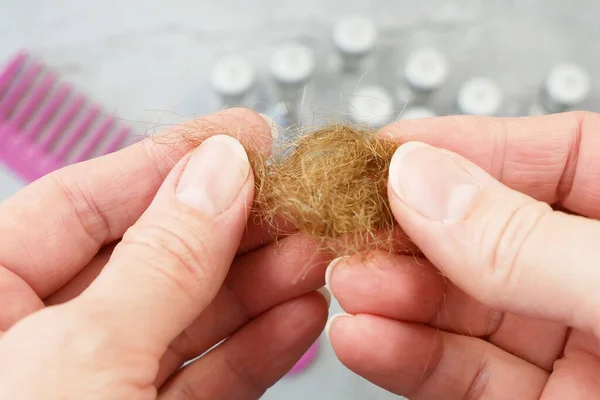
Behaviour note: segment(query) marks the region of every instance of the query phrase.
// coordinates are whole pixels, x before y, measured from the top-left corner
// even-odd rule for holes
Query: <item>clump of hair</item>
[[[288,231],[290,226],[316,240],[323,250],[331,251],[334,255],[349,255],[377,250],[391,251],[399,249],[401,232],[396,224],[390,209],[387,193],[388,171],[391,159],[399,143],[375,135],[373,129],[343,124],[330,124],[302,134],[297,133],[275,147],[268,153],[264,151],[264,137],[257,136],[257,132],[239,138],[246,149],[254,173],[255,193],[253,217],[261,223],[269,223],[274,237],[278,237],[281,231]],[[187,145],[198,146],[201,142],[198,135],[187,129],[174,130],[176,138],[182,135]],[[226,133],[220,128],[203,125],[202,130],[211,130],[210,134]],[[162,141],[169,139],[163,136]]]
[[[338,124],[332,124],[293,138],[283,146],[275,149],[274,154],[268,157],[261,153],[248,151],[255,177],[255,213],[257,218],[266,220],[274,229],[278,229],[277,222],[282,219],[304,233],[320,242],[325,249],[345,255],[372,250],[392,250],[397,242],[394,238],[397,228],[388,202],[387,189],[388,171],[391,159],[398,143],[378,137],[370,129]]]

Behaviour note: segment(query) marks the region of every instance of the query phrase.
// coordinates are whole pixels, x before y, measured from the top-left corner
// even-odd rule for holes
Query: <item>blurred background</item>
[[[131,128],[130,135],[143,135],[229,106],[244,105],[273,116],[282,127],[307,126],[332,120],[349,120],[378,126],[397,120],[458,113],[482,115],[515,116],[550,113],[573,109],[600,110],[600,2],[593,0],[287,0],[118,0],[83,2],[79,0],[0,0],[0,62],[6,65],[19,50],[24,50],[93,102]],[[267,399],[398,399],[352,374],[339,364],[326,340],[322,340],[316,361],[303,370],[282,380],[263,397]],[[0,200],[11,195],[27,182],[14,161],[0,165]],[[0,134],[0,148],[8,149],[10,144]],[[0,156],[2,160],[19,153],[16,149]],[[0,104],[11,105],[0,89]],[[331,313],[338,312],[340,307],[334,302]]]

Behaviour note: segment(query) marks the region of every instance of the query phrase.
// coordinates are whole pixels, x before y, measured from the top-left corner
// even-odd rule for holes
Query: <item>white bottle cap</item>
[[[415,119],[432,118],[437,116],[431,109],[423,107],[409,107],[402,111],[399,120],[410,120]]]
[[[445,83],[449,73],[449,69],[447,61],[444,55],[436,49],[430,48],[425,48],[414,51],[410,54],[404,70],[404,76],[407,83],[411,88],[420,91],[430,91],[438,89]]]
[[[277,82],[286,85],[301,85],[306,83],[312,76],[316,67],[316,62],[313,50],[303,45],[294,43],[291,43],[280,47],[276,50],[271,59],[270,66],[271,73]]]
[[[392,121],[394,109],[394,104],[392,96],[384,89],[378,86],[366,86],[355,91],[350,101],[350,113],[353,120],[359,123],[366,123],[378,127],[384,126]]]
[[[554,67],[546,79],[545,84],[545,92],[548,101],[563,107],[569,107],[577,105],[586,99],[591,89],[591,79],[588,73],[584,69],[577,65],[569,64],[561,64]]]
[[[531,104],[528,110],[527,115],[530,116],[538,116],[545,115],[549,113],[546,107],[542,104],[538,102],[533,102],[535,103]]]
[[[362,56],[371,52],[377,43],[378,35],[377,29],[373,21],[369,18],[356,15],[348,15],[341,18],[335,25],[333,33],[333,38],[334,44],[340,53],[352,56]]]
[[[231,55],[221,58],[214,66],[211,78],[211,83],[215,91],[220,95],[230,97],[243,96],[249,92],[255,82],[255,72],[253,68],[247,60],[240,56]]]
[[[498,114],[503,102],[503,94],[501,88],[493,81],[487,78],[480,77],[471,79],[464,83],[458,92],[457,103],[459,109],[463,114],[485,116],[493,116]]]

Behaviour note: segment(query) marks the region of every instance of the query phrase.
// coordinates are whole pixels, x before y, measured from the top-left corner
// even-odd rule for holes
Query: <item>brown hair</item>
[[[401,233],[396,225],[390,209],[387,193],[387,180],[390,161],[399,143],[376,136],[373,129],[343,124],[330,124],[302,134],[294,135],[283,144],[275,145],[270,155],[243,140],[254,173],[255,187],[254,217],[269,223],[275,236],[282,227],[283,220],[286,227],[290,225],[319,242],[324,250],[332,251],[336,255],[349,255],[374,250],[392,251],[399,243],[397,233]],[[195,146],[200,145],[197,135],[184,135],[185,141]]]
[[[395,224],[389,205],[387,193],[387,180],[390,161],[398,144],[375,136],[374,132],[368,129],[338,124],[331,124],[294,138],[284,145],[274,149],[273,155],[267,157],[261,153],[248,149],[249,156],[255,177],[255,212],[258,217],[265,220],[277,229],[277,220],[284,220],[321,243],[323,247],[337,254],[347,254],[379,249],[389,250],[393,248]]]

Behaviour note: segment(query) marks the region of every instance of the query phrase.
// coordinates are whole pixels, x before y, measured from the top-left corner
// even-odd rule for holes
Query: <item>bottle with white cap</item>
[[[287,105],[288,113],[288,119],[293,123],[297,123],[300,117],[301,108],[306,107],[310,100],[307,97],[309,90],[309,84],[314,75],[316,67],[316,59],[313,49],[300,43],[288,43],[279,47],[273,54],[270,60],[270,73],[276,85],[280,99]]]
[[[457,97],[457,107],[459,112],[466,115],[489,116],[496,116],[500,114],[504,102],[502,89],[496,82],[488,78],[482,77],[478,77],[467,80],[460,88]]]
[[[578,65],[565,63],[557,65],[550,71],[543,83],[538,96],[538,104],[532,105],[532,112],[540,113],[556,113],[565,111],[576,107],[586,100],[591,90],[591,78],[587,71]]]
[[[353,94],[350,100],[349,110],[350,116],[354,122],[361,124],[367,124],[373,127],[378,128],[390,123],[394,120],[394,99],[387,90],[379,86],[371,85],[358,88]]]
[[[358,15],[345,15],[336,22],[333,31],[333,43],[337,52],[338,57],[341,62],[341,71],[344,73],[357,73],[366,67],[365,64],[377,45],[378,37],[378,31],[374,21],[369,17]]]
[[[409,120],[420,119],[431,118],[436,117],[436,113],[430,109],[425,107],[414,106],[416,107],[408,107],[403,110],[400,115],[398,119],[401,120]]]
[[[218,60],[213,67],[212,73],[210,79],[211,85],[223,104],[228,107],[234,106],[245,105],[245,102],[256,84],[256,74],[254,68],[246,58],[238,55],[228,55]]]
[[[431,95],[441,88],[446,83],[449,73],[449,67],[446,57],[441,52],[434,48],[425,47],[414,51],[410,53],[402,73],[403,81],[404,86],[399,89],[398,94],[400,102],[416,105],[426,105],[430,99]]]

